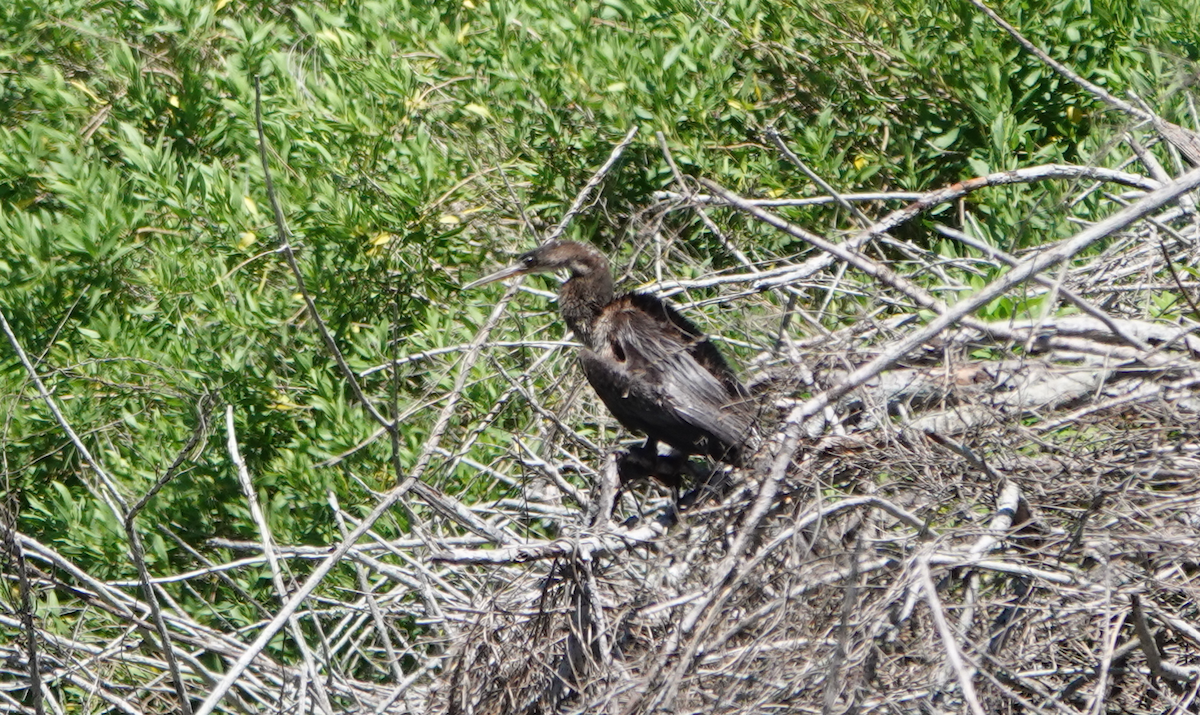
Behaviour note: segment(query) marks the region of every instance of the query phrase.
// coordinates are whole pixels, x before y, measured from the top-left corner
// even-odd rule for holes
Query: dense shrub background
[[[147,492],[196,429],[203,395],[236,406],[239,437],[277,541],[323,545],[339,539],[326,494],[332,489],[343,508],[366,512],[374,504],[365,489],[386,490],[394,481],[387,438],[374,440],[333,467],[316,466],[367,441],[377,429],[357,406],[311,323],[276,245],[253,129],[254,76],[260,75],[273,172],[310,291],[355,370],[469,340],[489,309],[489,293],[459,294],[458,286],[536,239],[522,223],[522,209],[534,227],[551,226],[632,123],[642,131],[591,207],[568,231],[627,260],[643,242],[634,217],[674,180],[653,136],[663,131],[681,168],[752,195],[803,196],[816,189],[763,138],[773,125],[805,162],[840,190],[921,190],[992,171],[1053,161],[1100,162],[1124,123],[1026,54],[966,1],[919,0],[785,3],[752,0],[360,2],[9,0],[0,14],[0,305],[71,421],[132,500]],[[1199,4],[1186,0],[1020,0],[996,7],[1040,46],[1113,93],[1135,92],[1173,121],[1195,127],[1186,92],[1200,56]],[[20,530],[54,546],[98,577],[132,578],[124,536],[5,342],[0,351],[0,450],[3,485]],[[142,519],[152,567],[193,563],[155,525],[166,525],[192,545],[214,537],[257,538],[224,446],[218,413],[195,459],[152,501]],[[964,218],[1007,250],[1054,240],[1071,230],[1051,195],[1012,187],[971,196]],[[363,384],[384,409],[409,413],[400,450],[401,469],[410,467],[435,411],[417,409],[445,389],[452,377],[443,363],[415,361],[393,381],[387,370],[373,371]],[[206,593],[181,587],[172,594],[197,618],[252,623],[256,613],[214,579]],[[699,223],[667,217],[680,249],[715,270],[733,261]],[[525,407],[516,399],[472,447],[478,463],[503,453]],[[468,502],[492,495],[462,464],[425,477]],[[463,430],[496,399],[494,384],[471,383],[453,429]],[[740,248],[766,262],[803,250],[782,235],[756,229],[760,240]],[[916,226],[905,230],[932,250],[948,250]],[[402,513],[379,528],[393,535],[406,529]],[[549,317],[523,333],[563,330]],[[267,594],[266,577],[241,584],[255,593]],[[60,612],[46,600],[41,616],[51,622]],[[802,223],[824,208],[791,211]]]

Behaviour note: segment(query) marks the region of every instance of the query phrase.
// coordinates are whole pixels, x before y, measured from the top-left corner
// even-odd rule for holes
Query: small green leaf
[[[950,130],[938,136],[933,137],[930,141],[931,144],[939,149],[945,150],[956,141],[959,135],[959,128],[955,127]]]
[[[663,70],[668,70],[678,60],[684,49],[684,44],[680,44],[673,47],[664,57],[662,65]]]
[[[491,113],[486,107],[476,103],[468,103],[463,107],[464,111],[474,114],[485,119],[491,119],[492,117]]]

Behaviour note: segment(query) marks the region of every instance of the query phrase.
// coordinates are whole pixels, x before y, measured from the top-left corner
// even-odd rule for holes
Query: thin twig
[[[273,213],[280,244],[279,248],[288,264],[308,312],[322,337],[327,349],[334,358],[357,400],[375,421],[389,430],[395,429],[394,423],[383,416],[366,396],[345,359],[332,334],[319,314],[314,299],[308,290],[291,245],[291,235],[275,191],[269,165],[267,148],[263,123],[260,78],[255,75],[255,118],[261,167],[264,173],[264,184]]]
[[[1053,70],[1104,102],[1135,118],[1152,122],[1161,134],[1182,153],[1186,155],[1194,166],[1200,166],[1200,138],[1196,134],[1177,125],[1166,121],[1151,112],[1119,99],[1098,85],[1087,80],[1063,64],[1055,60],[1047,53],[1023,36],[1017,29],[1007,22],[981,0],[969,0],[979,9],[1006,32],[1019,44]]]
[[[1164,261],[1177,288],[1191,309],[1194,316],[1200,320],[1200,309],[1186,290],[1174,266],[1174,263],[1164,243],[1160,241],[1159,246],[1164,258]]]
[[[626,149],[632,142],[638,131],[638,125],[632,125],[619,143],[614,147],[605,163],[589,179],[578,193],[571,205],[563,215],[558,224],[544,237],[543,242],[555,240],[561,237],[573,219],[581,210],[595,188],[600,184],[620,158]]]
[[[1088,314],[1104,323],[1114,334],[1133,347],[1147,353],[1151,348],[1146,343],[1122,328],[1110,315],[1071,290],[1060,286],[1059,291],[1062,296]],[[933,229],[943,235],[961,242],[1003,262],[1010,267],[1020,263],[1018,259],[1003,251],[965,233],[937,223]],[[1033,279],[1043,286],[1059,285],[1058,283],[1040,275]]]
[[[798,168],[844,209],[851,213],[864,229],[873,222],[856,206],[845,199],[829,184],[797,156],[786,144],[773,126],[767,128],[767,136],[786,159]]]
[[[792,410],[785,421],[768,474],[716,574],[713,583],[723,584],[737,569],[742,553],[769,510],[803,434],[803,424],[825,406],[878,374],[913,349],[940,333],[955,322],[1038,273],[1065,260],[1087,246],[1136,221],[1182,194],[1200,186],[1200,168],[1185,175],[1175,182],[1148,194],[1133,206],[1116,213],[1084,230],[1052,249],[1047,250],[1020,264],[973,295],[965,298],[922,328],[890,346],[871,361],[853,371],[829,389],[819,393]],[[717,611],[708,611],[718,596],[714,593],[692,605],[676,633],[681,635],[689,633],[706,613],[711,619]],[[691,666],[691,656],[699,645],[693,641],[680,658],[675,672],[666,682],[678,685],[682,672]],[[655,706],[672,703],[676,690],[669,685],[652,698]],[[664,648],[664,655],[673,653],[679,641],[673,637]],[[710,188],[730,199],[736,197],[708,181]]]
[[[962,654],[959,650],[954,634],[947,621],[930,572],[929,561],[925,558],[918,558],[917,563],[918,577],[930,609],[930,613],[942,642],[948,665],[957,676],[964,699],[974,715],[985,715],[974,688],[971,674],[967,672]]]
[[[1183,692],[1178,684],[1190,682],[1197,677],[1197,670],[1193,668],[1184,668],[1164,660],[1153,635],[1150,630],[1146,615],[1142,607],[1140,597],[1136,594],[1131,594],[1131,603],[1134,628],[1141,648],[1146,657],[1148,665],[1152,673],[1169,681],[1171,686],[1177,694]]]

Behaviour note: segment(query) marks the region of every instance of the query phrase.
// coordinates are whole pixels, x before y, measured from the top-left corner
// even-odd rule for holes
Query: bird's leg
[[[682,474],[687,464],[687,456],[673,451],[668,455],[659,455],[658,450],[658,440],[649,436],[643,445],[631,449],[618,457],[618,471],[622,493],[627,484],[640,479],[654,478],[670,489],[672,521],[676,521],[682,481]]]
[[[614,503],[614,510],[619,502],[620,498],[631,483],[654,476],[657,457],[656,439],[648,438],[645,444],[621,453],[618,458],[617,465],[619,481],[619,486]],[[641,506],[638,502],[638,517],[630,517],[635,522],[645,516],[641,512]]]
[[[612,506],[614,515],[621,498],[627,487],[626,483],[621,482],[618,487]],[[642,517],[640,504],[637,506],[639,514],[629,517],[621,523],[621,526],[628,528],[636,524]]]
[[[688,455],[673,450],[669,455],[656,455],[655,476],[665,485],[673,490],[673,494],[677,497],[679,489],[682,485],[684,475],[689,465]]]
[[[649,438],[643,446],[633,448],[621,455],[618,459],[618,475],[622,485],[641,479],[648,478],[655,475],[655,470],[657,458],[656,447],[656,442]]]
[[[648,437],[642,446],[634,448],[631,452],[635,452],[650,465],[649,469],[651,474],[646,475],[651,477],[657,465],[658,455],[657,439],[652,437]]]
[[[657,445],[648,440],[643,449],[653,449],[653,477],[669,488],[670,494],[669,516],[671,523],[677,523],[679,519],[680,498],[683,481],[683,475],[689,465],[688,455],[673,449],[667,455],[658,454]]]

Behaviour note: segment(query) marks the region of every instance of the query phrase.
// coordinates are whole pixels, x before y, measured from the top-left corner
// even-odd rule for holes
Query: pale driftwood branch
[[[955,322],[1033,276],[1071,257],[1087,246],[1129,225],[1200,185],[1200,168],[1185,175],[1175,182],[1150,193],[1133,206],[1118,212],[1054,247],[1020,264],[1007,274],[940,315],[923,328],[913,332],[824,392],[820,393],[793,410],[786,420],[767,477],[718,571],[715,583],[722,584],[735,573],[751,536],[768,512],[801,438],[803,423],[825,406],[879,373],[914,348],[940,333]],[[648,707],[669,706],[675,698],[683,673],[690,669],[696,651],[699,647],[698,638],[692,637],[680,655],[676,666],[664,680],[666,684],[657,694],[641,701]],[[719,609],[713,605],[723,603],[729,592],[717,590],[693,604],[679,626],[678,634],[690,634],[704,617],[704,626],[710,625]],[[679,645],[678,637],[664,643],[663,656],[672,655]],[[707,182],[709,188],[728,200],[733,196],[717,185]]]
[[[839,203],[839,199],[850,202],[913,201],[924,197],[924,192],[879,192],[877,193],[850,193],[840,194],[838,198],[831,196],[820,196],[808,198],[750,199],[752,204],[759,207],[789,207],[822,205],[834,203]],[[723,200],[708,194],[692,194],[669,191],[657,191],[652,194],[653,199],[659,201],[687,201],[697,204],[724,204]]]
[[[1052,164],[996,173],[974,178],[926,193],[922,198],[903,208],[892,212],[866,229],[852,236],[843,244],[847,250],[856,251],[875,237],[883,234],[934,207],[954,201],[974,191],[989,187],[1028,183],[1054,179],[1063,180],[1094,179],[1116,182],[1151,191],[1160,188],[1158,182],[1136,175],[1106,170],[1097,171],[1090,167]],[[779,270],[753,283],[753,287],[758,290],[773,285],[781,285],[804,279],[831,265],[835,257],[818,255],[797,266]]]
[[[891,287],[901,292],[922,307],[944,314],[948,308],[945,303],[911,281],[899,275],[891,269],[851,249],[846,245],[835,244],[792,224],[773,214],[750,204],[744,199],[712,183],[702,179],[707,186],[730,204],[773,226],[813,245],[827,254],[855,267]],[[986,323],[964,313],[960,318],[965,326],[1011,340],[1032,341],[1037,333],[1040,326],[1035,323],[1025,325]],[[1104,316],[1101,321],[1117,334],[1137,342],[1120,322]],[[1031,275],[1040,278],[1038,274],[1043,268]],[[1102,236],[1096,236],[1088,242],[1096,240]],[[1069,345],[1051,340],[1056,344]]]
[[[1103,709],[1108,691],[1112,665],[1118,652],[1116,646],[1120,631],[1125,619],[1125,614],[1121,613],[1117,618],[1117,623],[1113,624],[1111,618],[1105,617],[1102,622],[1103,626],[1102,641],[1104,645],[1104,650],[1100,659],[1095,688],[1088,711],[1089,715],[1097,715]],[[1108,607],[1111,603],[1111,592],[1106,589],[1105,596],[1106,615],[1108,615]],[[1131,640],[1125,647],[1130,648],[1137,644]]]
[[[403,484],[388,493],[363,521],[313,572],[263,629],[255,640],[249,645],[215,686],[197,711],[195,715],[209,715],[238,679],[284,625],[296,610],[371,526],[407,492],[408,484]]]
[[[5,504],[0,501],[0,543],[2,543],[6,559],[10,559],[15,566],[18,585],[17,601],[17,612],[20,618],[14,625],[18,631],[23,632],[25,651],[27,662],[29,700],[35,715],[45,715],[45,708],[43,698],[41,671],[41,660],[39,656],[39,636],[35,623],[34,605],[32,600],[29,574],[26,563],[24,550],[16,538],[16,519]]]
[[[374,592],[373,586],[369,581],[366,571],[361,564],[356,564],[355,570],[358,583],[362,596],[368,607],[376,634],[383,646],[386,656],[386,661],[392,672],[393,677],[398,681],[402,681],[405,677],[400,661],[393,644],[384,616]],[[349,533],[335,492],[331,488],[327,493],[327,497],[343,538]]]
[[[914,332],[866,365],[856,370],[834,387],[808,401],[789,416],[789,426],[798,424],[834,399],[857,387],[893,363],[901,356],[944,330],[955,322],[1037,274],[1073,256],[1089,245],[1122,229],[1183,194],[1200,186],[1200,169],[1195,169],[1171,184],[1149,194],[1133,206],[1116,213],[1079,233],[1055,247],[1021,263],[1006,274],[979,291],[955,304],[952,309],[940,315],[923,328]],[[796,439],[785,438],[784,448],[773,469],[773,475],[782,473],[798,438],[798,433]]]
[[[593,535],[584,535],[575,540],[566,540],[523,546],[515,546],[489,550],[446,550],[431,554],[431,561],[470,565],[506,565],[566,557],[586,559],[615,554],[652,543],[666,532],[666,525],[657,520],[653,520],[629,530],[616,529]]]
[[[283,579],[270,528],[258,502],[258,496],[247,467],[241,456],[236,434],[233,405],[226,405],[225,422],[228,452],[249,507],[251,515],[259,531],[260,541],[269,566],[277,596],[281,602],[286,600],[288,591]],[[318,704],[324,713],[332,715],[333,711],[328,694],[322,681],[310,648],[299,622],[293,617],[288,620],[288,626],[295,644],[301,654],[305,669],[309,674]]]
[[[922,307],[944,314],[948,308],[945,303],[911,281],[899,275],[891,269],[859,253],[849,250],[844,246],[835,244],[791,224],[775,215],[750,205],[743,199],[712,184],[711,187],[732,205],[775,227],[807,242],[846,263],[852,265],[887,285],[901,292]],[[971,328],[996,337],[1014,341],[1032,341],[1038,334],[1036,324],[1017,329],[1011,324],[987,323],[972,317],[967,313],[959,316],[963,324]],[[1062,348],[1086,349],[1091,346],[1073,344],[1068,340],[1051,336],[1046,342],[1052,346]],[[1101,354],[1111,354],[1113,349],[1103,349]],[[1132,358],[1137,354],[1126,356]]]
[[[855,234],[842,244],[848,251],[856,251],[870,241],[932,208],[955,201],[972,192],[989,187],[1054,180],[1073,180],[1088,179],[1117,183],[1152,192],[1162,184],[1139,175],[1096,167],[1050,164],[990,174],[920,194],[910,205],[892,212],[866,229]],[[682,289],[710,288],[715,286],[748,283],[751,293],[778,286],[792,284],[810,277],[833,264],[836,259],[833,255],[819,254],[798,265],[786,265],[749,274],[730,274],[685,281],[663,281],[659,287],[661,294],[669,296]],[[794,200],[747,199],[745,205],[757,207],[775,207],[795,205]],[[723,197],[699,195],[702,203],[728,203]]]
[[[1157,322],[1112,318],[1111,321],[1123,332],[1140,341],[1144,342],[1158,350],[1175,346],[1186,351],[1195,357],[1200,358],[1200,337],[1194,335],[1195,328],[1190,326],[1183,327]],[[1048,323],[1056,335],[1076,337],[1105,343],[1109,326],[1089,316],[1058,316]],[[1014,321],[1012,325],[1014,329],[1020,331],[1032,327],[1031,321]]]
[[[1069,289],[1059,287],[1061,295],[1089,315],[1101,321],[1114,334],[1139,351],[1147,352],[1151,349],[1146,343],[1125,330],[1105,312]],[[998,259],[1010,267],[1015,265],[1020,261],[1009,254],[974,238],[963,232],[938,224],[933,227],[942,235],[952,238]],[[1054,283],[1043,276],[1037,276],[1033,279],[1045,287]]]
[[[982,535],[970,549],[967,556],[975,561],[999,545],[1002,535],[1012,527],[1014,518],[1020,506],[1021,497],[1019,485],[1014,480],[1006,480],[997,499],[995,513],[989,527],[989,533]],[[970,627],[975,617],[976,609],[980,599],[979,588],[979,571],[972,569],[965,575],[965,589],[963,609],[958,620],[955,642],[962,641],[962,645],[957,647],[961,653],[966,647]],[[993,475],[992,469],[967,450],[968,459],[981,466]]]
[[[140,614],[150,614],[150,607],[90,577],[61,555],[25,535],[17,535],[23,547],[34,559],[48,563],[64,573],[70,574],[77,582],[73,585],[62,584],[87,601],[132,624],[138,629],[151,629],[152,625],[143,620]],[[183,615],[162,612],[163,619],[179,632],[176,640],[220,654],[227,654],[236,642],[186,619]],[[181,649],[174,654],[209,683],[216,682],[192,657]],[[166,663],[143,658],[128,652],[123,645],[114,649],[123,653],[122,658],[165,669]],[[101,655],[101,651],[82,643],[64,643],[66,651],[80,650]],[[256,678],[250,677],[241,685],[252,690],[262,687]],[[43,631],[41,637],[53,643],[58,636]],[[235,706],[239,706],[240,700],[232,695]]]
[[[946,655],[948,667],[953,671],[958,680],[964,699],[974,715],[983,715],[984,711],[978,699],[973,683],[973,670],[968,672],[954,634],[947,621],[930,572],[928,559],[918,558],[917,571],[921,585],[930,609],[930,613],[940,637]]]

